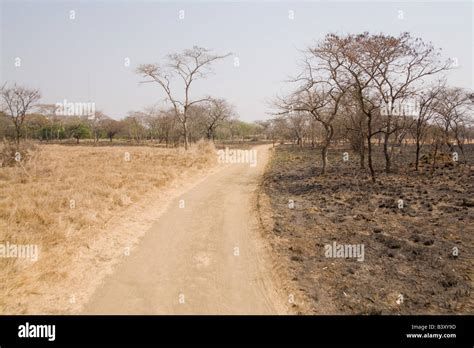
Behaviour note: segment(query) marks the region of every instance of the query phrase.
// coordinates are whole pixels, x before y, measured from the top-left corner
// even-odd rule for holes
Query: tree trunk
[[[416,141],[416,151],[415,166],[415,170],[418,171],[419,169],[419,161],[421,146],[419,138],[417,138]]]
[[[322,156],[322,161],[323,165],[322,166],[322,170],[321,174],[323,175],[326,173],[328,149],[330,145],[334,132],[332,126],[326,126],[325,124],[326,136],[325,141],[324,141],[321,154]]]
[[[436,163],[436,158],[438,150],[438,142],[436,142],[435,145],[433,160],[432,165],[430,172],[430,175],[433,175],[435,169]]]
[[[362,136],[360,140],[359,156],[360,158],[360,169],[365,169],[365,140],[363,136]]]
[[[372,153],[372,145],[371,141],[372,135],[371,121],[372,121],[371,115],[368,115],[367,121],[368,131],[367,135],[368,147],[368,164],[372,180],[372,182],[376,182],[375,176],[375,172],[373,168]]]
[[[388,130],[385,134],[384,132],[384,144],[383,148],[385,160],[385,171],[386,173],[390,173],[391,169],[391,160],[389,151],[388,147],[389,143],[389,133]]]
[[[185,150],[188,150],[188,132],[186,119],[184,122],[183,120],[183,124],[184,140],[184,144]]]
[[[17,147],[18,148],[20,144],[21,131],[19,127],[16,127],[16,140],[15,138]]]
[[[322,169],[321,174],[324,175],[326,173],[327,161],[328,146],[325,144],[324,143],[321,154],[322,158]]]

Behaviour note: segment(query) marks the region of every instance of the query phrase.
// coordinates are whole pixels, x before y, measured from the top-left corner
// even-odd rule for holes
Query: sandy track
[[[278,294],[277,279],[273,276],[266,244],[258,234],[254,194],[268,157],[268,145],[255,147],[258,152],[257,167],[252,167],[248,164],[226,164],[223,169],[213,174],[184,194],[176,199],[131,252],[101,284],[84,308],[84,314],[277,314],[286,312],[283,297]],[[184,200],[184,208],[180,208],[180,200]]]

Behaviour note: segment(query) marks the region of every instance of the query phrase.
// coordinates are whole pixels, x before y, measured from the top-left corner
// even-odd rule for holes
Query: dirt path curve
[[[255,202],[254,192],[269,156],[269,145],[255,147],[258,155],[257,166],[252,167],[248,164],[229,164],[175,200],[141,241],[104,281],[84,308],[83,314],[272,314],[285,313],[285,303],[277,291],[279,286],[272,272],[267,247],[256,229]],[[179,208],[180,200],[184,200],[184,208]]]

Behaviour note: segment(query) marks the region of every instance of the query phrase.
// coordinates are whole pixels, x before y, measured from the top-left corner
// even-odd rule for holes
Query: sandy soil
[[[105,279],[82,310],[83,314],[280,314],[289,312],[288,296],[279,284],[267,244],[258,232],[258,220],[256,212],[256,191],[269,156],[268,145],[255,147],[258,152],[257,166],[253,167],[248,164],[221,164],[219,169],[196,185],[172,200],[166,210],[129,254],[122,259]]]

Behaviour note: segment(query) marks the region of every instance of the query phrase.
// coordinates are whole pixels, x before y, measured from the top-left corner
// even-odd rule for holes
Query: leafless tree
[[[335,119],[338,114],[344,96],[350,86],[345,79],[340,77],[341,65],[333,60],[333,53],[334,47],[329,41],[323,40],[317,45],[307,50],[303,63],[303,71],[292,81],[298,84],[296,91],[286,99],[280,99],[277,107],[285,109],[281,114],[286,114],[294,112],[305,112],[312,116],[322,127],[324,131],[321,147],[322,167],[321,174],[325,174],[327,165],[327,154],[335,133],[334,124]]]
[[[425,142],[428,130],[430,126],[430,122],[436,114],[436,105],[438,101],[438,97],[443,87],[443,85],[440,81],[438,85],[434,85],[421,92],[418,98],[419,100],[419,111],[414,123],[413,127],[411,127],[411,132],[414,139],[416,148],[415,157],[415,170],[418,172],[421,149]]]
[[[374,182],[375,174],[372,161],[372,138],[382,133],[384,141],[385,169],[389,173],[391,169],[391,155],[392,149],[389,148],[389,141],[392,136],[397,135],[400,142],[406,134],[406,129],[411,121],[405,119],[405,115],[395,115],[394,111],[396,106],[416,94],[423,85],[424,79],[449,68],[449,63],[440,61],[439,52],[435,50],[431,44],[426,44],[420,39],[413,39],[408,33],[404,33],[397,37],[382,34],[372,35],[368,33],[356,35],[339,36],[334,34],[327,35],[319,51],[334,68],[339,67],[337,76],[333,80],[338,83],[350,84],[351,93],[358,102],[358,109],[365,116],[368,159],[368,165]],[[383,122],[382,127],[375,126],[378,122]]]
[[[137,111],[139,112],[132,112],[134,111],[128,113],[128,115],[123,121],[125,126],[128,133],[129,138],[134,140],[138,145],[142,141],[145,136],[145,128],[144,124],[146,119],[147,114],[143,112]]]
[[[334,72],[332,75],[334,83],[345,91],[344,102],[352,98],[356,101],[355,106],[361,114],[361,118],[366,120],[365,134],[367,141],[368,164],[372,179],[375,183],[375,172],[373,167],[372,152],[372,138],[380,131],[374,127],[379,115],[379,104],[375,97],[377,91],[374,87],[373,80],[379,65],[380,61],[372,59],[372,45],[370,44],[371,38],[367,33],[357,35],[339,36],[335,34],[328,34],[323,40],[319,54],[323,55],[324,59]]]
[[[216,130],[224,121],[228,120],[236,115],[234,107],[225,100],[221,99],[211,98],[205,106],[205,115],[204,119],[206,130],[206,137],[210,140],[214,140]]]
[[[103,119],[101,123],[101,127],[104,131],[107,137],[112,142],[114,137],[122,130],[124,125],[123,122],[115,120],[111,118],[105,118],[107,119]]]
[[[102,128],[103,130],[103,121],[110,118],[101,111],[97,110],[98,111],[95,111],[94,115],[88,116],[88,123],[89,127],[91,130],[94,141],[94,146],[99,140],[100,135]]]
[[[292,139],[292,132],[290,126],[289,126],[287,118],[283,117],[279,117],[272,120],[272,138],[274,144],[275,140],[279,140],[282,145],[286,140]]]
[[[7,87],[6,84],[1,88],[0,93],[2,100],[2,110],[13,123],[15,128],[15,139],[18,147],[22,133],[22,128],[27,112],[34,108],[41,97],[39,90],[22,87],[15,84],[11,87]]]
[[[469,93],[461,88],[443,88],[438,95],[438,101],[436,105],[436,110],[437,114],[436,121],[443,133],[443,140],[451,152],[454,152],[454,145],[452,141],[454,141],[461,151],[461,152],[465,161],[464,143],[467,136],[468,138],[467,131],[473,120],[472,115],[473,108]]]
[[[287,116],[288,122],[289,127],[293,133],[296,140],[298,146],[302,148],[303,146],[303,140],[305,137],[307,128],[309,122],[308,113],[301,111],[290,112]]]
[[[403,33],[397,37],[386,35],[377,35],[370,37],[370,47],[373,48],[370,55],[370,59],[376,62],[376,69],[372,76],[374,84],[378,91],[386,112],[384,116],[384,124],[382,131],[384,139],[385,170],[388,174],[391,170],[391,153],[389,149],[390,137],[405,126],[405,115],[395,115],[394,110],[419,91],[422,87],[425,79],[450,68],[450,61],[442,62],[440,58],[440,52],[434,48],[431,43],[425,43],[421,38],[412,38],[409,33]]]
[[[60,138],[60,132],[63,125],[61,117],[57,116],[55,112],[56,108],[55,104],[39,104],[37,107],[38,113],[42,115],[47,119],[50,129],[50,134],[49,138],[46,134],[46,140],[53,139],[53,134],[55,130],[56,138],[59,142]]]
[[[176,53],[168,55],[166,65],[163,67],[158,64],[143,64],[138,67],[137,73],[148,79],[142,83],[153,82],[158,83],[166,95],[166,100],[171,103],[176,117],[182,125],[185,149],[188,149],[188,110],[194,105],[209,99],[208,97],[195,99],[191,98],[190,92],[192,83],[199,78],[205,78],[211,71],[211,66],[213,62],[226,57],[231,54],[221,55],[210,54],[211,51],[205,48],[195,46],[191,49],[187,49],[180,53]],[[172,89],[171,83],[174,78],[178,78],[182,85],[183,96],[180,100],[177,93]]]
[[[360,169],[365,169],[365,160],[366,148],[365,143],[367,135],[367,129],[366,125],[367,121],[367,116],[361,111],[357,100],[351,92],[343,102],[343,111],[346,117],[343,121],[343,125],[346,131],[345,135],[349,142],[353,151],[357,152],[359,156],[359,163]]]

